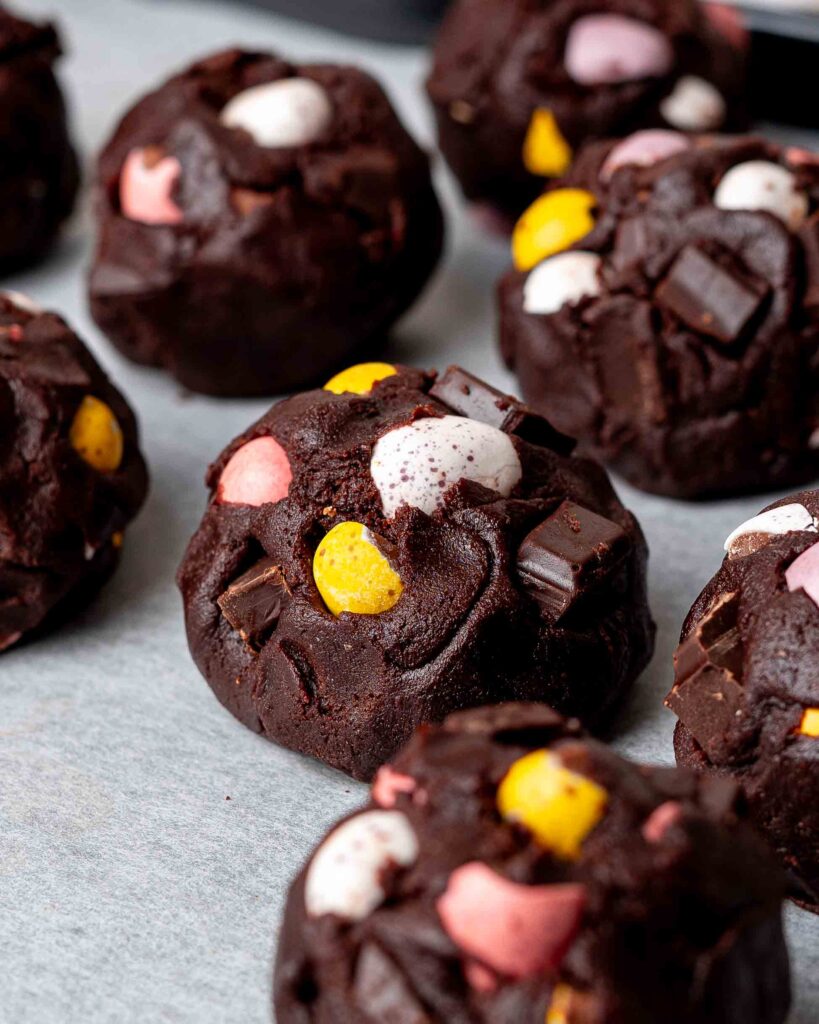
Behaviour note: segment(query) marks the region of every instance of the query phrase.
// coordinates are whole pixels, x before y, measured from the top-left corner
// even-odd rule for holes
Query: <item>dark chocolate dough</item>
[[[62,52],[55,26],[22,21],[3,6],[0,10],[0,163],[0,274],[16,271],[39,259],[50,246],[61,224],[71,212],[79,183],[78,163],[70,142],[64,99],[52,68]]]
[[[146,468],[139,450],[136,422],[130,407],[104,374],[88,350],[59,316],[22,307],[12,296],[0,295],[0,651],[68,616],[96,592],[117,565],[125,528],[142,505],[147,489]],[[70,441],[75,416],[86,396],[105,403],[116,418],[123,435],[122,458],[116,470],[101,472],[82,458]]]
[[[90,279],[91,310],[102,330],[131,360],[164,367],[190,390],[217,395],[270,395],[321,382],[355,353],[380,344],[391,325],[415,301],[439,259],[443,234],[442,214],[431,184],[428,160],[403,127],[380,86],[361,70],[325,65],[295,66],[271,55],[230,50],[200,61],[139,101],[124,118],[98,160],[98,247]],[[227,102],[248,88],[296,76],[321,84],[333,104],[332,122],[314,142],[293,149],[260,146],[244,129],[224,126],[219,117]],[[122,215],[119,196],[120,178],[128,154],[143,148],[182,165],[171,197],[183,216],[180,223],[146,224]]]
[[[279,942],[275,982],[275,1007],[278,1024],[364,1024],[386,1021],[435,1024],[782,1024],[789,1008],[789,969],[781,922],[782,880],[770,852],[745,821],[745,806],[734,783],[681,770],[647,767],[627,762],[542,705],[511,705],[454,714],[441,728],[423,728],[377,781],[369,808],[347,820],[348,825],[390,807],[386,827],[410,829],[417,843],[417,855],[379,875],[384,897],[366,914],[352,921],[341,910],[353,864],[371,854],[366,835],[333,877],[308,864],[291,889]],[[513,764],[535,750],[547,750],[572,771],[602,787],[608,797],[603,816],[586,836],[574,860],[556,856],[523,826],[506,821],[498,814],[497,789]],[[473,876],[491,872],[531,893],[532,904],[563,886],[579,886],[584,908],[545,969],[530,973],[523,961],[544,936],[536,930],[510,967],[519,977],[497,970],[497,956],[516,931],[496,899],[474,908],[466,950],[440,913],[441,899],[467,864]],[[322,913],[314,900],[334,881],[334,910]],[[553,931],[565,924],[557,913]]]
[[[490,205],[508,217],[516,218],[541,191],[545,180],[528,172],[523,161],[524,141],[535,109],[551,110],[566,141],[574,149],[593,139],[625,136],[641,128],[670,128],[659,108],[681,77],[696,75],[716,85],[727,103],[726,131],[744,127],[746,119],[742,95],[744,60],[742,52],[708,24],[699,4],[689,0],[514,0],[456,0],[447,15],[434,50],[434,64],[426,87],[437,117],[440,147],[469,200]],[[657,27],[673,45],[674,63],[668,75],[607,85],[584,86],[572,80],[565,69],[564,52],[570,27],[582,16],[606,12],[627,16]]]
[[[736,779],[744,788],[755,823],[777,851],[789,873],[792,897],[809,909],[819,913],[819,738],[799,732],[806,709],[819,708],[819,608],[803,589],[790,591],[784,574],[797,557],[819,541],[815,529],[752,538],[747,548],[730,555],[695,603],[683,629],[681,645],[676,656],[676,682],[666,704],[680,717],[674,739],[678,762],[708,773]],[[769,508],[800,503],[819,522],[819,491],[812,490],[782,500]]]
[[[364,395],[311,391],[279,403],[227,448],[208,472],[211,501],[179,571],[192,656],[222,703],[250,728],[365,780],[423,723],[476,704],[542,698],[583,719],[592,728],[602,729],[653,651],[654,629],[645,598],[646,547],[638,524],[619,502],[598,465],[569,456],[570,443],[520,403],[454,368],[441,378],[402,368]],[[430,515],[405,505],[387,519],[369,469],[373,447],[382,435],[421,418],[455,414],[499,425],[511,437],[522,467],[522,480],[507,499],[476,483],[451,480],[443,507]],[[325,534],[338,523],[353,520],[364,524],[383,541],[405,590],[395,607],[378,615],[330,614],[318,593],[312,573],[313,554]],[[272,434],[289,456],[293,477],[286,499],[256,507],[221,503],[218,492],[219,476],[232,455],[249,440]]]
[[[805,154],[783,150],[760,139],[701,138],[687,150],[651,167],[624,166],[604,181],[600,171],[615,143],[592,144],[581,156],[565,184],[591,191],[598,200],[595,229],[572,248],[596,253],[603,259],[599,294],[545,315],[528,313],[523,306],[527,273],[512,269],[499,285],[501,348],[506,361],[517,373],[524,397],[560,429],[578,438],[580,451],[606,463],[642,490],[683,498],[705,498],[805,484],[819,475],[819,305],[819,162],[804,162]],[[769,212],[718,209],[712,201],[721,180],[735,165],[762,160],[790,168],[810,201],[810,215],[797,233]]]

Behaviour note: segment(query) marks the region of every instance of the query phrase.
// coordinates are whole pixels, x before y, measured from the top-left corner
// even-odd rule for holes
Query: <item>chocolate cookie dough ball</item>
[[[725,563],[696,602],[686,622],[675,660],[676,680],[666,704],[680,717],[674,740],[678,761],[707,773],[735,778],[744,788],[756,824],[779,853],[789,873],[792,897],[809,909],[819,913],[819,623],[819,495],[815,489],[782,500],[737,528],[727,539]]]
[[[0,7],[0,185],[0,273],[13,272],[40,258],[52,243],[61,224],[71,213],[78,185],[78,164],[69,138],[65,104],[52,68],[62,52],[55,27],[49,24],[35,25],[17,18],[4,7]]]
[[[646,602],[646,547],[638,524],[619,502],[601,468],[570,456],[572,443],[526,407],[454,366],[441,377],[381,363],[345,371],[326,386],[279,403],[229,446],[209,470],[210,503],[179,572],[191,653],[220,700],[246,725],[293,749],[307,753],[365,780],[406,741],[416,726],[473,705],[542,698],[580,716],[592,727],[602,728],[652,653],[654,629]]]
[[[453,714],[441,728],[421,730],[398,758],[378,774],[369,807],[332,829],[292,887],[279,943],[275,999],[278,1024],[361,1024],[365,1021],[481,1024],[783,1024],[789,1005],[789,965],[781,924],[782,881],[771,853],[745,822],[736,784],[679,770],[641,767],[624,760],[542,705],[510,705]]]
[[[542,189],[545,181],[565,174],[580,143],[595,139],[623,136],[639,129],[671,129],[689,133],[743,127],[744,28],[723,11],[718,28],[697,0],[562,0],[456,0],[447,16],[435,49],[434,64],[427,86],[437,117],[440,146],[468,199],[489,206],[515,219]]]
[[[117,565],[125,528],[141,506],[147,490],[146,469],[138,447],[137,428],[132,411],[77,336],[57,314],[44,312],[15,292],[0,294],[0,652],[72,613],[97,591]]]
[[[579,439],[581,451],[608,463],[635,485],[647,491],[683,498],[710,497],[805,483],[819,474],[819,160],[804,151],[781,149],[758,139],[699,138],[639,133],[619,143],[596,144],[587,149],[566,181],[536,202],[519,222],[513,241],[515,267],[500,284],[501,350],[517,373],[524,397],[562,430]]]
[[[90,282],[91,310],[100,327],[130,359],[166,368],[188,389],[215,395],[270,395],[322,381],[357,351],[375,345],[418,296],[437,263],[442,246],[443,218],[432,187],[427,157],[407,134],[378,83],[356,68],[311,65],[297,67],[270,55],[228,51],[197,63],[137,103],[120,124],[100,158],[98,197],[99,242]]]

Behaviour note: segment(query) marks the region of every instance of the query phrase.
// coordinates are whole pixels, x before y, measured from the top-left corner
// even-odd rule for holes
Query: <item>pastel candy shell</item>
[[[345,522],[337,525],[323,538],[316,551],[313,562],[313,574],[316,585],[327,607],[336,617],[343,613],[376,615],[390,610],[399,600],[403,591],[401,579],[379,548],[375,536],[361,523]]]
[[[764,512],[744,522],[729,535],[725,542],[724,549],[732,559],[754,553],[764,547],[768,538],[793,532],[817,532],[817,522],[804,506],[798,503],[791,503]]]
[[[388,432],[374,446],[370,467],[372,478],[380,494],[384,514],[391,518],[399,508],[406,505],[431,514],[440,506],[448,490],[462,480],[476,482],[507,497],[522,477],[521,461],[509,436],[495,427],[463,417],[449,415],[439,418],[426,418]]]
[[[410,867],[418,857],[418,842],[410,823],[401,812],[377,810],[357,815],[334,830],[315,854],[307,872],[305,883],[305,903],[307,912],[312,918],[330,914],[351,922],[365,920],[387,897],[383,885],[384,875],[392,867]]]
[[[565,305],[575,305],[585,298],[599,295],[601,290],[599,273],[603,261],[597,254],[580,251],[570,251],[549,258],[531,271],[524,286],[523,298],[525,312],[534,315],[545,315],[557,312]]]
[[[642,827],[642,833],[647,842],[654,844],[660,843],[668,832],[672,828],[681,820],[683,815],[682,807],[677,801],[668,801],[660,806],[651,814]]]
[[[222,122],[229,127],[244,129],[259,146],[270,148],[291,148],[310,144],[322,135],[332,120],[333,108],[327,92],[315,81],[305,78],[289,78],[248,88],[231,99],[223,109],[221,115]]]
[[[611,150],[601,170],[601,178],[608,181],[618,169],[629,166],[649,167],[661,162],[689,148],[690,143],[686,136],[678,132],[657,129],[637,132],[629,136]]]
[[[181,175],[181,164],[175,157],[166,156],[156,161],[151,160],[148,149],[135,149],[128,154],[121,170],[119,190],[121,213],[128,219],[149,225],[176,225],[183,221],[183,213],[172,198],[173,189]]]
[[[814,603],[819,607],[819,542],[808,549],[797,558],[786,571],[786,580],[788,587],[791,592],[803,590]]]
[[[597,200],[593,194],[583,189],[562,188],[551,191],[537,199],[524,213],[515,225],[512,236],[512,253],[516,267],[520,270],[530,270],[543,260],[567,250],[591,232],[596,224],[593,212]]]
[[[661,103],[660,112],[666,122],[674,128],[689,132],[703,132],[714,131],[723,125],[727,112],[725,100],[720,93],[712,84],[697,76],[690,75],[681,77],[670,94]]]
[[[574,81],[584,86],[599,86],[664,76],[671,70],[674,62],[674,54],[671,44],[665,35],[648,23],[616,14],[591,14],[578,19],[569,30],[564,59],[567,72]]]
[[[107,404],[93,396],[85,396],[80,404],[70,427],[69,438],[71,445],[84,461],[100,473],[108,473],[115,472],[121,464],[124,453],[124,440],[121,428],[113,412]]]
[[[776,216],[792,230],[797,230],[806,218],[809,207],[807,195],[796,188],[796,180],[793,174],[785,168],[772,162],[758,160],[745,162],[730,169],[721,180],[714,196],[714,205],[724,210],[764,211]]]
[[[578,931],[585,903],[585,888],[579,884],[528,886],[509,881],[481,862],[471,862],[457,869],[449,878],[446,890],[436,903],[438,915],[447,934],[463,952],[500,974],[517,979],[535,976],[558,967]]]
[[[287,496],[292,478],[292,472],[288,456],[280,444],[273,437],[265,436],[248,442],[236,451],[223,470],[217,490],[217,501],[226,504],[240,504],[257,507],[265,504],[278,502]]]
[[[411,777],[397,772],[388,765],[384,765],[378,771],[372,787],[372,800],[381,807],[390,809],[396,806],[398,796],[402,794],[412,794],[416,788],[416,781]]]
[[[397,374],[397,368],[389,363],[371,362],[356,365],[348,368],[333,377],[325,384],[323,389],[338,395],[350,393],[357,394],[365,394],[370,393],[377,382]]]
[[[523,153],[524,165],[531,174],[547,177],[556,177],[565,173],[571,164],[572,150],[562,133],[555,117],[551,110],[541,107],[533,114],[524,144]]]

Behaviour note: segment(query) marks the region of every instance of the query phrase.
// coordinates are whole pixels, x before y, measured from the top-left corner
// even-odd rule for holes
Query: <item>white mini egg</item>
[[[418,841],[409,821],[401,812],[378,810],[365,812],[350,819],[332,832],[314,856],[307,873],[305,884],[305,902],[307,913],[312,917],[332,914],[348,921],[362,921],[382,903],[386,895],[382,885],[384,873],[390,866],[410,867],[418,857]]]
[[[516,449],[508,434],[488,424],[462,417],[448,415],[438,418],[425,418],[386,433],[375,445],[370,466],[371,475],[381,497],[384,514],[390,518],[404,504],[432,515],[448,490],[462,480],[476,482],[507,497],[522,477],[522,468]]]
[[[730,557],[740,557],[760,549],[764,544],[764,537],[782,535],[793,532],[817,532],[817,522],[808,510],[800,503],[791,503],[767,511],[743,523],[726,538],[724,547]]]
[[[689,132],[703,132],[714,131],[722,126],[726,118],[727,108],[725,101],[720,93],[711,83],[697,76],[690,75],[679,78],[673,90],[661,103],[660,112],[668,124],[677,129]]]
[[[754,160],[735,165],[723,177],[714,195],[714,204],[722,210],[766,211],[778,217],[792,230],[797,230],[806,218],[809,207],[807,195],[796,188],[796,180],[793,174],[785,168],[775,163],[761,160]]]
[[[531,271],[524,286],[524,311],[530,314],[541,315],[554,313],[567,304],[577,304],[584,298],[598,295],[601,289],[599,275],[602,259],[594,253],[579,251],[571,251],[556,255],[544,261]]]
[[[304,78],[289,78],[252,87],[239,93],[228,102],[221,114],[221,121],[229,127],[245,129],[261,147],[282,148],[304,146],[316,140],[329,125],[333,114],[332,104],[325,90],[313,80]]]

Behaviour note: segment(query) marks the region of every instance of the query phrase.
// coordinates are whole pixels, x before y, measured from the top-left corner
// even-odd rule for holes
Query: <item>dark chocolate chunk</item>
[[[744,693],[742,685],[743,643],[738,629],[739,593],[722,594],[679,648],[675,656],[675,684],[666,701],[666,706],[673,710],[710,757],[716,760],[724,748],[725,738],[736,726],[744,708]]]
[[[684,248],[656,292],[657,302],[680,318],[689,327],[725,344],[731,344],[738,341],[757,313],[768,292],[768,287],[743,280],[716,262],[696,246],[690,245]]]
[[[506,395],[458,366],[450,366],[431,388],[430,395],[459,415],[465,416],[486,423],[535,445],[548,448],[562,455],[569,455],[575,448],[575,441],[555,429],[545,418],[512,396]]]
[[[552,515],[525,538],[518,552],[517,567],[522,583],[554,622],[560,620],[584,594],[595,589],[624,561],[631,547],[628,536],[619,525],[566,499]]]
[[[270,557],[265,557],[230,585],[217,601],[225,618],[247,643],[253,646],[274,628],[284,608],[290,600],[291,593],[280,567]]]

